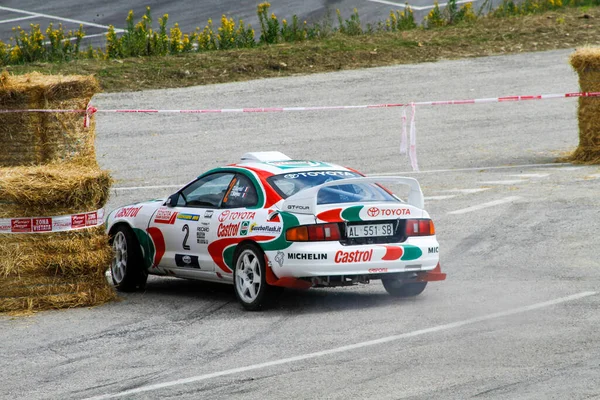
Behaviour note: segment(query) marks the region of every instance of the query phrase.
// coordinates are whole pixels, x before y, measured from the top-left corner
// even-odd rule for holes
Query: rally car
[[[440,269],[438,244],[433,223],[424,207],[423,195],[417,180],[405,177],[366,177],[355,170],[324,162],[293,160],[279,152],[257,152],[244,154],[240,163],[210,170],[189,183],[166,199],[154,200],[118,208],[108,215],[106,223],[114,253],[111,269],[112,280],[119,290],[130,291],[143,288],[149,274],[203,280],[233,284],[236,296],[245,309],[256,310],[272,303],[281,288],[302,288],[344,286],[381,280],[385,289],[393,296],[414,296],[421,293],[429,281],[444,280],[446,276]],[[383,186],[386,181],[409,186],[407,201],[403,201]]]

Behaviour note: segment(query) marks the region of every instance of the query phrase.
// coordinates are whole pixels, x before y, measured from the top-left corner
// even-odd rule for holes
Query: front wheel
[[[113,252],[113,259],[111,265],[111,272],[113,283],[118,290],[126,292],[131,292],[145,287],[148,275],[143,266],[143,259],[139,243],[133,231],[125,225],[121,225],[116,230],[112,236],[111,241]]]
[[[427,286],[427,282],[417,282],[403,283],[403,281],[399,279],[383,279],[382,282],[385,289],[389,294],[395,297],[411,297],[416,296],[422,293]]]
[[[261,250],[254,245],[250,244],[244,244],[239,248],[235,259],[234,280],[235,293],[238,300],[246,310],[253,311],[259,310],[268,305],[269,301],[273,299],[274,289],[266,283],[266,266],[264,256]]]

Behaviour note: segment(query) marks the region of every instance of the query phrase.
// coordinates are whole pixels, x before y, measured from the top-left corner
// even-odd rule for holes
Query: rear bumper
[[[278,278],[307,278],[329,276],[367,275],[379,276],[390,273],[398,273],[415,272],[420,279],[428,281],[445,279],[445,275],[439,271],[439,260],[438,243],[434,235],[425,237],[413,237],[402,243],[352,246],[344,246],[337,242],[296,242],[286,249],[277,251],[267,251],[266,255],[274,274]]]

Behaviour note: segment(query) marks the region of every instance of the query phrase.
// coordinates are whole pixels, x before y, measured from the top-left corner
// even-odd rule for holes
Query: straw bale
[[[594,97],[588,98],[579,98],[578,120],[579,122],[579,143],[578,147],[568,160],[577,163],[596,164],[600,164],[600,98]],[[582,92],[600,92],[600,48],[580,48],[570,58],[571,64],[578,74],[580,87]]]
[[[29,311],[98,305],[116,298],[113,288],[106,280],[105,273],[111,263],[112,251],[108,243],[108,238],[102,226],[94,228],[75,231],[38,234],[0,234],[0,312]]]
[[[108,243],[108,238],[103,226],[94,228],[63,232],[31,234],[0,234],[0,279],[10,277],[61,277],[65,278],[102,275],[111,263],[112,251]]]
[[[59,290],[43,291],[35,290],[23,291],[24,295],[14,296],[4,296],[0,295],[0,313],[9,312],[18,312],[20,313],[46,310],[100,305],[117,298],[113,288],[106,283],[106,280],[103,284],[82,282],[74,282],[60,286],[56,286]]]
[[[107,202],[112,179],[107,171],[100,170],[94,163],[89,163],[85,160],[79,159],[75,162],[37,166],[0,168],[0,218],[13,217],[33,217],[37,216],[46,217],[93,211],[103,207]]]
[[[94,276],[86,276],[75,278],[51,277],[37,277],[33,276],[4,278],[0,283],[0,298],[25,297],[29,297],[53,295],[59,295],[64,293],[81,292],[81,288],[98,287],[103,287],[108,286],[106,277],[103,274]]]
[[[78,157],[84,157],[95,161],[94,141],[95,137],[95,127],[94,123],[87,129],[83,129],[83,113],[8,113],[0,115],[0,142],[4,143],[0,151],[0,166],[37,165],[59,160],[63,161]],[[100,91],[98,83],[93,76],[72,75],[68,76],[32,73],[18,76],[3,74],[0,80],[0,109],[18,110],[25,109],[47,109],[84,110],[94,94]]]

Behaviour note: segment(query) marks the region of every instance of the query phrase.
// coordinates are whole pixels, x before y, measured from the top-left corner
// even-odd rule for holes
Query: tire
[[[113,283],[118,291],[131,292],[138,290],[144,290],[148,276],[147,272],[144,267],[143,259],[141,249],[138,241],[133,231],[125,225],[120,225],[111,236],[111,244],[113,251],[113,259],[111,265],[111,272]]]
[[[278,288],[270,286],[266,283],[266,266],[263,252],[256,245],[250,244],[243,244],[236,250],[236,254],[233,274],[235,295],[242,306],[249,311],[257,311],[266,308],[271,305],[276,295],[281,292]]]
[[[418,295],[422,293],[425,289],[427,285],[427,282],[419,282],[403,283],[403,281],[398,279],[383,279],[382,282],[385,289],[391,296],[398,297],[413,297]]]

